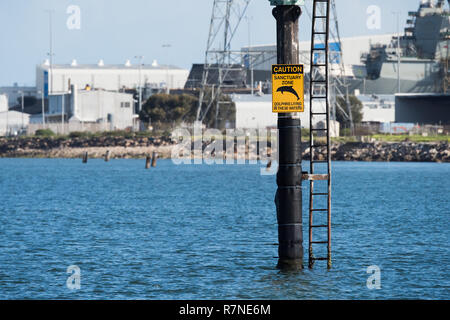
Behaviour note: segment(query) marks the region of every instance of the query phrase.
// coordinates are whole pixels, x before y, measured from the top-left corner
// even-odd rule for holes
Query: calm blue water
[[[333,270],[327,271],[324,263],[318,262],[313,270],[306,269],[295,273],[283,273],[275,269],[277,261],[277,227],[273,199],[276,189],[275,176],[260,176],[259,166],[242,165],[228,166],[174,166],[170,160],[160,160],[156,169],[144,170],[144,160],[91,160],[84,166],[80,160],[40,159],[0,159],[0,299],[215,299],[362,299],[401,298],[450,299],[450,283],[448,269],[450,262],[449,200],[450,182],[450,164],[368,163],[334,163],[333,208]],[[81,267],[81,290],[71,290],[66,287],[67,269],[71,264]],[[371,290],[366,287],[367,267],[376,264],[381,270],[381,290]],[[307,221],[307,205],[304,201],[304,220]]]

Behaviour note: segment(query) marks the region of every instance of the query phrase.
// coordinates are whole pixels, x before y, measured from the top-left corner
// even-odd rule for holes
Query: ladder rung
[[[329,67],[328,56],[325,60],[311,61],[310,98],[310,118],[321,116],[329,120],[329,86],[327,68]],[[303,173],[302,178],[309,178],[309,180],[324,180],[330,183],[331,179],[331,175],[325,174],[314,174],[315,168],[319,168],[319,164],[327,164],[330,174],[330,165],[331,161],[330,152],[330,128],[327,121],[326,128],[313,128],[311,121],[310,138],[310,154],[311,174]],[[330,48],[328,43],[329,37],[329,32],[328,28],[324,29],[320,27],[321,23],[327,22],[327,28],[330,21],[324,21],[330,19],[330,0],[314,0],[313,3],[311,51],[311,58],[314,55],[327,55]],[[331,230],[331,221],[326,222],[316,222],[317,224],[310,223],[309,234],[311,241],[309,241],[310,251],[310,259],[309,264],[311,268],[315,261],[328,261],[328,267],[331,267],[331,254],[330,256],[331,245],[330,238],[326,241],[312,241],[313,229],[322,228],[327,228],[329,233]],[[313,244],[326,244],[329,251],[326,257],[322,257],[325,253],[316,258],[312,255]],[[315,213],[330,215],[330,205],[328,202],[327,208],[314,209],[312,203],[310,203],[309,214],[311,220]],[[315,192],[311,181],[310,197],[317,196],[327,196],[329,201],[331,195],[331,191],[319,190]],[[328,139],[321,141],[313,141],[314,132],[324,132],[321,134]],[[313,108],[315,102],[325,100],[326,104],[326,108]],[[313,76],[313,71],[323,71],[324,76]],[[327,150],[322,154],[325,158],[314,155],[321,150]],[[325,11],[320,11],[322,4],[326,4]],[[315,157],[327,160],[314,160]],[[325,232],[325,230],[318,229],[317,232]],[[321,238],[326,240],[326,237]]]
[[[306,173],[301,175],[303,180],[314,181],[319,181],[319,180],[323,181],[328,180],[328,175],[326,174],[310,174]]]

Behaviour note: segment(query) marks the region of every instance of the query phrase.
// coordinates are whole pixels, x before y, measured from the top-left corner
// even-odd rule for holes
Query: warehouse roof
[[[79,64],[75,65],[69,64],[53,64],[52,69],[74,69],[85,70],[89,69],[108,70],[114,69],[115,70],[139,70],[141,66],[137,65],[111,64],[106,65],[90,64]],[[171,65],[142,65],[141,68],[143,70],[185,70],[179,67]],[[44,63],[39,66],[45,69],[50,68],[49,64]]]

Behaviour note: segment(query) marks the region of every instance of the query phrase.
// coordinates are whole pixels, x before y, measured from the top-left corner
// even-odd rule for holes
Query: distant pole
[[[6,129],[5,136],[9,136],[9,97],[7,100],[7,104],[6,119]]]
[[[42,90],[41,93],[42,110],[42,114],[43,130],[45,127],[45,107],[44,94],[44,90]]]
[[[54,92],[53,91],[53,32],[52,19],[52,15],[53,11],[51,10],[46,10],[46,11],[49,15],[49,53],[50,73],[50,93]]]
[[[64,124],[65,118],[64,120],[65,106],[65,94],[63,93],[61,97],[62,97],[62,102],[61,119],[61,126],[62,134],[66,133],[65,132]]]
[[[139,59],[139,113],[142,109],[142,73],[142,65],[144,56],[140,55],[141,56],[136,56],[135,58]]]
[[[169,82],[169,67],[167,62],[166,65],[166,93],[168,94],[170,93]],[[167,52],[168,51],[170,47],[171,49],[171,44],[165,44],[161,47],[166,48],[167,48]],[[168,54],[167,55],[168,57]]]
[[[166,64],[166,83],[167,81],[166,88],[166,94],[170,94],[169,79],[169,68]]]
[[[24,95],[23,91],[19,92],[21,93],[21,109],[22,113],[21,111],[22,127],[22,132],[24,128]]]
[[[278,118],[278,126],[279,138],[278,143],[279,165],[277,176],[277,183],[278,187],[275,199],[277,209],[279,252],[278,269],[301,269],[303,265],[302,207],[302,201],[301,132],[301,124],[299,116],[294,113],[279,113]],[[272,4],[277,5],[273,10],[273,15],[277,22],[277,64],[299,64],[299,45],[298,34],[299,26],[298,21],[302,11],[298,5],[284,5],[280,4],[291,1],[270,0]]]

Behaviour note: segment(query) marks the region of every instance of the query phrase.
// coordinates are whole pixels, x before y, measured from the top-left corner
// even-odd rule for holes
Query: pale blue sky
[[[15,81],[22,85],[35,85],[35,66],[44,60],[49,49],[48,18],[47,9],[53,10],[54,40],[55,63],[69,63],[75,58],[80,63],[97,63],[99,59],[104,59],[105,63],[124,63],[126,59],[131,59],[135,64],[134,56],[141,54],[145,56],[145,63],[150,63],[155,59],[162,64],[167,63],[190,69],[191,63],[203,63],[213,0],[173,0],[169,1],[143,0],[0,0],[0,40],[2,44],[0,52],[0,85],[12,85]],[[402,11],[401,22],[403,27],[408,12],[418,8],[419,0],[336,0],[342,37],[396,32],[396,20],[391,12]],[[268,0],[252,0],[247,14],[253,18],[251,25],[253,45],[275,43],[275,23]],[[381,30],[369,30],[366,26],[367,17],[366,10],[369,5],[378,5],[381,9]],[[69,16],[66,12],[68,5],[78,5],[81,10],[81,30],[70,30],[65,26]],[[243,23],[232,47],[238,49],[248,44],[247,23]],[[305,13],[301,19],[300,36],[304,41],[309,37],[310,21]],[[162,44],[171,44],[171,49],[163,48]]]

